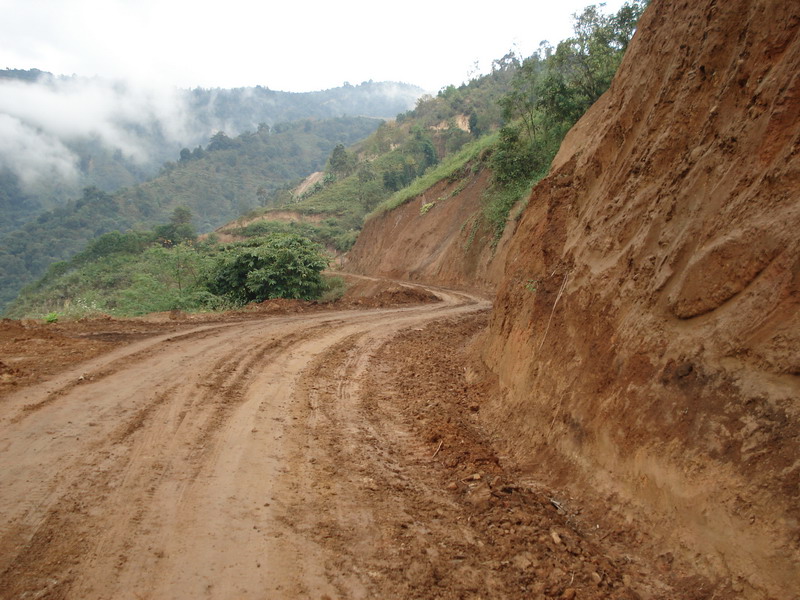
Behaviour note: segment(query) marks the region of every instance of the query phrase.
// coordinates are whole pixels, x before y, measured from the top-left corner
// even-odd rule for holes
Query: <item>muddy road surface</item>
[[[478,396],[466,386],[463,350],[485,327],[489,303],[464,293],[436,290],[443,302],[407,307],[274,315],[186,326],[169,332],[135,336],[108,352],[0,397],[0,598],[160,599],[237,598],[638,598],[637,589],[650,597],[686,597],[648,566],[601,544],[611,531],[578,519],[548,492],[512,478],[480,433]]]
[[[312,592],[340,594],[325,569],[328,558],[301,532],[292,531],[292,516],[307,510],[326,480],[351,478],[355,465],[340,464],[315,480],[308,471],[330,440],[319,440],[318,406],[312,405],[306,373],[335,349],[346,349],[349,358],[316,381],[336,387],[323,401],[339,403],[336,412],[349,410],[371,352],[399,331],[424,325],[433,319],[477,311],[486,304],[463,294],[441,293],[444,302],[420,307],[265,318],[238,323],[201,326],[188,331],[139,341],[40,384],[20,390],[3,401],[0,440],[1,595],[5,598],[40,597],[108,598],[295,597]],[[325,432],[346,444],[354,433],[343,428]],[[337,516],[346,506],[313,507]],[[355,513],[341,516],[358,521]]]

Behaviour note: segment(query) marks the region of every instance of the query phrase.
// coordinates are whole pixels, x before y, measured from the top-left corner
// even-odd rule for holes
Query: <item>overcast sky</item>
[[[571,15],[592,2],[585,0],[495,0],[473,1],[409,0],[388,3],[356,0],[286,0],[275,2],[260,0],[0,0],[0,68],[37,68],[57,74],[107,77],[183,87],[232,87],[262,85],[275,90],[302,91],[325,89],[348,83],[391,80],[416,84],[431,92],[468,80],[478,60],[480,73],[488,71],[492,59],[500,57],[513,47],[524,56],[530,55],[543,39],[555,43],[571,34]],[[606,11],[616,11],[623,0],[608,0]]]

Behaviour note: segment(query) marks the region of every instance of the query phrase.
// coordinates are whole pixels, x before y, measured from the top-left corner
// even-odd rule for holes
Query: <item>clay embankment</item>
[[[508,394],[491,406],[492,417],[514,457],[562,481],[577,475],[631,515],[650,514],[652,531],[678,559],[684,559],[709,576],[729,577],[733,590],[743,596],[793,598],[800,586],[800,464],[798,458],[800,423],[800,121],[800,6],[796,2],[710,1],[685,3],[654,1],[648,10],[611,89],[568,135],[548,177],[535,189],[512,243],[483,356]]]
[[[367,221],[353,249],[348,253],[346,269],[394,279],[403,279],[449,286],[493,291],[501,277],[506,248],[514,223],[510,224],[504,237],[495,248],[492,244],[492,233],[480,218],[482,209],[481,198],[489,179],[489,172],[485,169],[453,182],[443,180],[415,199],[392,211],[381,214]]]
[[[793,597],[800,585],[800,441],[800,237],[800,4],[758,1],[675,3],[655,0],[646,13],[612,88],[569,133],[548,177],[535,190],[509,247],[502,250],[505,270],[482,354],[497,388],[480,415],[515,462],[550,484],[562,485],[580,498],[598,497],[622,519],[637,519],[651,535],[618,541],[651,554],[667,573],[684,568],[703,575],[732,597]],[[465,251],[470,219],[479,208],[481,183],[421,214],[421,206],[447,194],[445,183],[401,208],[369,222],[353,252],[352,268],[393,277],[487,288],[497,279],[497,263],[489,263],[480,243]]]

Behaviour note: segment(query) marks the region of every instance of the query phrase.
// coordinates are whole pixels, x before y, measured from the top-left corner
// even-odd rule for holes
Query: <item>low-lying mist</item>
[[[247,130],[255,131],[260,123],[272,124],[306,118],[326,118],[347,115],[390,117],[411,107],[423,90],[406,84],[369,82],[356,86],[347,85],[331,90],[298,94],[273,91],[263,87],[230,89],[182,89],[107,79],[57,76],[37,71],[0,71],[0,171],[17,177],[20,190],[32,196],[71,196],[83,185],[97,185],[107,191],[154,175],[166,160],[177,160],[181,148],[206,144],[211,136],[219,130],[233,137]]]
[[[23,189],[30,191],[43,179],[62,178],[68,183],[79,179],[82,162],[84,167],[91,156],[81,156],[89,153],[86,143],[101,147],[126,161],[142,167],[158,165],[167,157],[176,155],[181,146],[207,139],[208,132],[192,126],[185,93],[173,88],[145,88],[118,81],[72,77],[56,77],[45,74],[32,81],[7,78],[0,79],[0,164],[18,176]]]

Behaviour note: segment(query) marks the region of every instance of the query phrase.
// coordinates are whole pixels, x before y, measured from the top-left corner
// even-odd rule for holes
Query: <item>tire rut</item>
[[[312,592],[362,596],[369,587],[360,575],[342,575],[347,558],[336,557],[305,528],[306,499],[302,486],[326,485],[308,470],[311,433],[325,423],[309,421],[306,385],[315,377],[328,381],[317,368],[333,368],[334,391],[327,419],[336,421],[350,442],[318,458],[320,464],[369,459],[357,446],[366,437],[361,425],[345,417],[348,410],[358,414],[355,383],[366,375],[372,354],[398,331],[450,314],[474,311],[481,305],[462,293],[446,296],[446,305],[267,319],[216,326],[140,342],[93,365],[32,389],[4,406],[0,451],[3,482],[0,505],[4,513],[0,535],[0,598],[129,598],[264,597],[298,597]],[[338,503],[336,520],[350,524],[352,546],[365,548],[371,543],[357,524],[368,515],[350,500]],[[375,432],[371,434],[370,454],[380,450]],[[314,532],[323,530],[325,523],[306,523]],[[330,356],[347,358],[335,366]],[[296,524],[286,520],[295,512]]]

